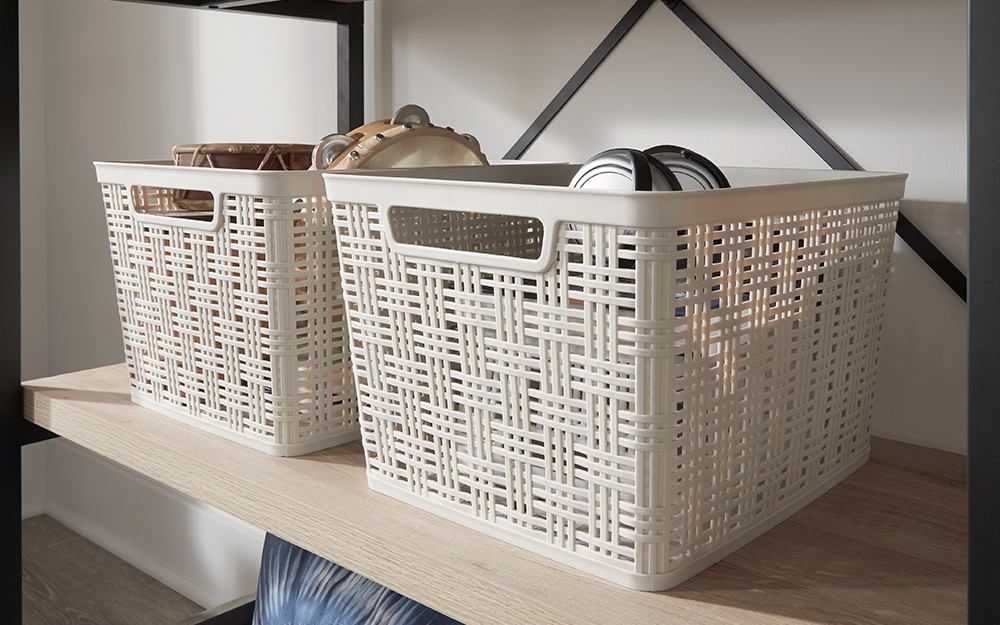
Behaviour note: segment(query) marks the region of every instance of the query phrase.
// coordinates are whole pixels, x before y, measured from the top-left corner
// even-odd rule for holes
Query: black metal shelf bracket
[[[337,132],[345,135],[364,124],[364,43],[363,16],[356,21],[337,24],[337,87],[338,99]],[[360,13],[362,4],[357,2],[358,11]]]
[[[756,94],[787,125],[833,169],[861,171],[861,167],[849,157],[784,98],[698,15],[682,0],[660,0],[686,26]],[[650,0],[637,0],[625,15],[506,154],[504,158],[517,159],[521,156],[654,2]],[[896,231],[900,237],[963,301],[967,301],[967,277],[900,211]]]
[[[842,170],[856,170],[861,169],[788,102],[702,19],[681,0],[661,0],[680,20],[687,27],[776,114],[812,149],[833,169]]]

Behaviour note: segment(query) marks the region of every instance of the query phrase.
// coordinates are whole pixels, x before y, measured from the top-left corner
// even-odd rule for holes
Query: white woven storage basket
[[[727,168],[733,189],[677,192],[620,192],[566,189],[575,165],[507,165],[456,170],[324,174],[335,215],[370,487],[386,494],[583,570],[639,590],[663,590],[682,582],[791,515],[866,462],[885,297],[897,210],[906,175]]]
[[[319,172],[208,169],[174,166],[168,163],[94,163],[103,192],[133,402],[272,455],[300,455],[359,438],[357,404],[346,349],[347,336],[331,210]],[[189,191],[211,192],[205,213],[180,210],[174,200]]]

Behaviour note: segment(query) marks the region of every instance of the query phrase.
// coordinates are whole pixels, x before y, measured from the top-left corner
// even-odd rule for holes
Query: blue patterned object
[[[267,533],[264,544],[253,625],[462,625],[456,621],[385,587],[275,536]]]

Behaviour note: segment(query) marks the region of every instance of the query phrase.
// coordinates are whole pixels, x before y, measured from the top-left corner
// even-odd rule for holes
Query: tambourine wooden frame
[[[479,150],[478,145],[449,128],[427,124],[412,123],[394,124],[389,120],[378,120],[364,125],[347,134],[355,142],[333,158],[328,165],[320,169],[333,170],[364,168],[365,162],[382,152],[398,145],[400,141],[406,141],[419,137],[453,140],[461,148],[467,147],[470,158],[474,158],[482,165],[489,164],[486,156]],[[469,146],[463,146],[459,141],[469,141]]]

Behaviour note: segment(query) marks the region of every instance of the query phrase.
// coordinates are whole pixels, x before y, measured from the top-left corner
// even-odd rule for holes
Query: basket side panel
[[[287,293],[295,296],[291,319],[287,329],[294,341],[295,361],[288,363],[289,373],[295,375],[294,386],[286,387],[283,396],[295,398],[294,405],[285,413],[289,422],[297,423],[297,436],[304,441],[321,437],[342,437],[359,431],[357,403],[348,349],[348,333],[331,203],[325,196],[296,199],[295,218],[290,227],[292,247],[288,260],[292,263],[294,289],[287,289]],[[284,281],[280,288],[287,288]]]
[[[263,401],[260,413],[251,411],[254,426],[272,421],[280,425],[274,439],[290,445],[302,444],[320,437],[338,436],[357,429],[357,410],[349,359],[346,354],[346,323],[340,283],[340,269],[330,203],[324,196],[285,197],[281,196],[258,197],[235,195],[227,196],[225,212],[241,271],[236,308],[251,325],[252,335],[260,339],[247,347],[240,373],[253,389],[262,389]]]
[[[109,236],[110,251],[116,286],[116,295],[122,327],[126,362],[132,384],[146,395],[152,395],[156,385],[151,382],[152,376],[138,374],[139,361],[147,348],[142,327],[137,318],[138,308],[135,299],[141,296],[142,286],[138,270],[131,261],[132,256],[128,251],[129,244],[134,238],[134,223],[128,212],[128,191],[123,185],[103,184],[102,191]]]
[[[734,538],[804,496],[815,486],[867,454],[881,331],[898,203],[877,203],[728,223],[708,224],[679,231],[674,315],[678,320],[672,384],[672,421],[676,422],[673,481],[670,490],[671,506],[687,512],[673,519],[669,553],[651,554],[660,567],[674,568]]]
[[[684,568],[735,541],[800,500],[867,453],[870,412],[896,210],[895,202],[764,216],[738,221],[644,230],[566,223],[557,231],[555,262],[539,273],[405,256],[391,248],[376,208],[360,204],[336,205],[335,214],[369,472],[411,493],[565,551],[608,570],[653,577]]]
[[[618,336],[634,332],[635,302],[613,286],[620,269],[603,267],[606,259],[588,255],[586,271],[572,251],[560,252],[555,267],[540,274],[403,257],[387,245],[377,209],[354,204],[335,208],[354,361],[370,470],[422,496],[443,499],[479,518],[515,528],[548,543],[632,570],[635,530],[618,520],[635,502],[635,428],[635,362],[616,358]],[[511,241],[497,238],[504,254]],[[598,284],[602,294],[591,292]]]
[[[126,353],[135,390],[155,409],[162,405],[164,413],[277,455],[295,455],[341,442],[358,430],[356,404],[345,352],[346,330],[339,284],[339,267],[329,202],[323,197],[257,197],[235,194],[223,195],[221,225],[215,230],[185,228],[183,211],[173,204],[177,190],[107,184],[105,198]],[[135,203],[139,213],[151,206],[178,216],[177,225],[142,222],[129,208]]]

